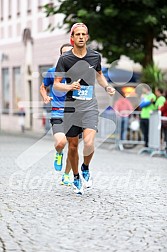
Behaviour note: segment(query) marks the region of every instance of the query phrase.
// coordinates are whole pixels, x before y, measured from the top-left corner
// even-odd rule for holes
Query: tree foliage
[[[165,82],[164,78],[165,74],[162,71],[157,65],[153,64],[149,64],[143,69],[141,78],[142,82],[149,84],[152,89],[155,90],[156,87],[159,87],[164,88],[165,84]]]
[[[102,55],[107,58],[109,63],[119,59],[121,55],[125,55],[129,57],[133,60],[142,64],[142,66],[153,63],[153,47],[155,47],[157,43],[162,42],[167,44],[167,33],[164,32],[167,30],[167,0],[93,0],[89,1],[83,0],[58,0],[58,6],[45,5],[45,11],[47,16],[62,13],[64,14],[64,24],[68,24],[68,28],[70,29],[71,25],[76,22],[83,22],[88,26],[91,41],[97,41],[99,46],[98,50],[101,51]]]

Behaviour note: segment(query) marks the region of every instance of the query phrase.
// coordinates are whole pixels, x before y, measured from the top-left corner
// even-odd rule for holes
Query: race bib
[[[81,89],[79,90],[74,90],[73,93],[72,97],[79,100],[91,100],[93,95],[93,86],[82,86],[81,84]]]

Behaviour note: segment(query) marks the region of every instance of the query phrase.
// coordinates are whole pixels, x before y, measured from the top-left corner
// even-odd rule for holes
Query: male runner
[[[51,102],[52,109],[51,114],[51,121],[53,133],[55,141],[55,148],[57,152],[56,153],[54,162],[54,166],[56,170],[61,170],[62,168],[63,150],[66,143],[66,138],[63,132],[64,132],[63,122],[64,112],[64,104],[66,92],[60,92],[53,89],[54,77],[55,71],[55,67],[49,69],[46,75],[40,88],[40,92],[43,98],[45,104],[47,104]],[[71,185],[70,177],[69,174],[71,169],[71,165],[67,156],[65,172],[62,177],[62,181],[61,183],[65,185]],[[61,55],[72,48],[71,44],[67,43],[68,44],[63,44],[60,49],[60,53]],[[47,91],[47,87],[50,87],[50,96],[48,96]]]
[[[94,140],[97,129],[98,121],[98,107],[94,89],[95,81],[95,73],[97,72],[97,79],[99,84],[111,95],[115,94],[115,89],[109,85],[101,71],[101,57],[99,53],[90,49],[87,49],[86,44],[88,37],[88,29],[84,23],[75,23],[71,29],[71,43],[74,47],[59,58],[56,68],[57,73],[54,82],[54,87],[56,90],[68,92],[66,98],[64,116],[64,126],[66,135],[68,139],[72,139],[69,144],[68,156],[73,170],[74,178],[73,185],[77,194],[83,194],[83,185],[78,170],[78,166],[77,137],[83,130],[84,148],[83,152],[84,156],[84,161],[81,167],[82,175],[85,187],[89,187],[92,185],[92,181],[89,170],[89,165],[94,152]],[[64,85],[60,83],[62,79],[60,72],[66,73],[67,81],[68,85]],[[71,78],[71,83],[69,79],[69,78]]]

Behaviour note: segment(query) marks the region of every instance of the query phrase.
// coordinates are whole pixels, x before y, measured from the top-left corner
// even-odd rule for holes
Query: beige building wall
[[[167,46],[165,45],[162,46],[157,49],[154,49],[154,60],[157,65],[165,72],[167,73],[167,59],[166,61],[167,57]]]
[[[0,7],[1,12],[0,23],[0,129],[9,130],[10,131],[16,130],[20,131],[20,124],[19,126],[20,117],[17,115],[20,110],[20,106],[16,107],[16,86],[21,95],[21,99],[23,102],[26,114],[25,121],[25,126],[27,130],[40,131],[44,131],[41,117],[43,110],[43,104],[41,101],[39,90],[39,86],[41,85],[42,75],[39,71],[40,67],[54,66],[59,56],[59,49],[62,44],[69,42],[69,37],[66,33],[65,29],[61,29],[56,28],[53,32],[46,31],[49,23],[51,22],[55,27],[62,22],[62,15],[58,15],[47,19],[40,5],[50,2],[42,0],[36,1],[31,0],[21,1],[12,1],[0,0]],[[4,85],[2,73],[4,69],[8,69],[8,79],[9,89],[7,93],[9,97],[9,105],[4,109]],[[32,40],[28,40],[27,45],[23,41],[23,34],[25,29],[30,29]],[[20,75],[14,78],[14,69],[19,67]],[[56,3],[58,1],[49,1],[52,3]],[[19,80],[19,86],[18,84],[17,80]]]
[[[20,122],[20,118],[17,113],[20,112],[20,102],[17,107],[16,104],[17,92],[20,93],[21,99],[21,107],[24,107],[26,115],[24,119],[26,130],[32,130],[36,132],[44,132],[44,128],[42,124],[43,104],[39,91],[42,80],[42,73],[39,71],[41,67],[47,67],[55,65],[59,56],[59,49],[62,44],[69,42],[69,34],[67,34],[65,28],[61,29],[56,28],[62,23],[63,15],[57,15],[52,17],[46,18],[41,6],[50,0],[24,0],[26,1],[16,0],[12,1],[8,0],[1,0],[0,3],[1,16],[0,29],[0,130],[17,131],[21,131]],[[8,69],[9,77],[8,83],[10,89],[6,92],[9,97],[9,106],[4,109],[4,83],[2,73],[4,69]],[[101,87],[97,85],[96,90],[99,106],[106,107],[109,105],[110,98],[108,97],[104,99],[104,93]],[[26,28],[31,32],[32,44],[30,38],[25,45],[23,39],[23,34]],[[20,68],[20,74],[14,82],[14,69]],[[55,26],[55,30],[52,32],[47,31],[48,24],[50,23]],[[56,4],[57,0],[50,2]],[[16,91],[16,85],[18,90]]]

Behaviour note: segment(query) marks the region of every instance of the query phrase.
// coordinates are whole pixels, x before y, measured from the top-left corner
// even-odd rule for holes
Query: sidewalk
[[[114,149],[110,149],[108,145],[104,144],[97,148],[91,164],[91,168],[94,179],[94,186],[91,190],[87,190],[83,196],[75,195],[71,187],[65,187],[60,185],[61,173],[55,172],[53,168],[53,159],[54,153],[52,136],[43,139],[28,135],[23,136],[8,134],[0,134],[0,178],[0,197],[1,201],[0,220],[0,251],[52,252],[57,252],[76,251],[80,252],[95,251],[101,252],[105,251],[132,252],[142,251],[150,252],[167,251],[167,235],[166,237],[167,226],[167,160],[163,158],[151,158],[147,155],[138,155],[133,152],[122,152]],[[82,161],[82,149],[80,146],[80,165]],[[33,163],[36,157],[39,158],[37,162]],[[65,151],[64,162],[66,157],[66,149]]]

